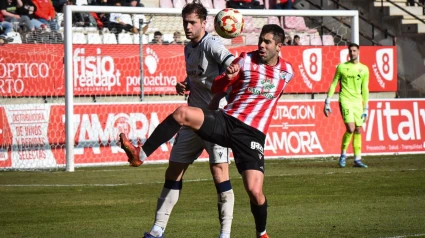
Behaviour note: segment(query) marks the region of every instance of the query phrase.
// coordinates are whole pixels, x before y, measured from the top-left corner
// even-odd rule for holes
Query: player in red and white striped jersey
[[[287,84],[292,79],[294,72],[291,64],[280,58],[275,65],[269,65],[262,63],[266,50],[260,46],[260,50],[242,54],[233,63],[241,67],[238,73],[230,81],[225,73],[216,78],[211,91],[216,94],[224,92],[232,85],[230,94],[228,98],[228,105],[223,109],[227,114],[238,119],[248,125],[255,128],[264,133],[268,130],[271,113],[276,107],[276,103]]]
[[[264,144],[268,127],[278,100],[287,84],[292,78],[294,73],[291,65],[281,58],[279,56],[284,39],[284,30],[278,25],[271,24],[263,26],[259,37],[258,50],[243,54],[232,62],[227,68],[225,73],[217,77],[214,81],[211,89],[215,94],[213,102],[229,93],[228,104],[224,110],[210,110],[187,106],[180,106],[162,122],[158,126],[142,147],[135,147],[126,138],[124,134],[120,135],[123,148],[129,157],[129,163],[134,164],[140,164],[161,145],[177,133],[181,127],[185,126],[192,129],[203,139],[232,149],[237,168],[243,179],[245,187],[250,199],[251,209],[255,221],[257,237],[268,238],[266,230],[267,216],[267,201],[263,192],[264,170]],[[210,103],[210,108],[214,109],[217,106]]]

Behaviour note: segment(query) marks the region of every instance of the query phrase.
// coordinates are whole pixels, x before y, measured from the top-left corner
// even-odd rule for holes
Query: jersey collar
[[[201,40],[195,44],[193,45],[192,43],[192,48],[196,48],[204,39],[204,37],[205,39],[208,34],[209,33],[205,31],[205,35],[201,38]]]

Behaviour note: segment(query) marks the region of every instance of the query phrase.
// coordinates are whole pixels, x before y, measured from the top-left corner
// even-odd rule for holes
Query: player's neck
[[[273,58],[275,59],[271,59],[267,62],[264,62],[262,63],[268,66],[272,66],[272,67],[277,65],[279,61],[279,59],[277,58]]]
[[[204,32],[199,35],[200,36],[195,39],[192,39],[191,41],[192,45],[195,45],[199,43],[203,38],[206,34],[205,30]]]

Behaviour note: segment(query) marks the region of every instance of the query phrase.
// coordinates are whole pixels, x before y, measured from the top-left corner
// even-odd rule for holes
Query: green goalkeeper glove
[[[325,116],[328,117],[332,111],[330,105],[330,99],[328,98],[327,97],[325,101],[324,112]]]
[[[365,107],[363,113],[361,117],[361,120],[362,118],[364,123],[367,119],[368,117],[368,107]]]

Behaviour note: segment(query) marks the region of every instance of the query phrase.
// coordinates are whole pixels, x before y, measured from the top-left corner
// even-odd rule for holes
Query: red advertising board
[[[74,45],[73,54],[73,77],[74,95],[140,95],[140,76],[139,45]],[[64,61],[64,45],[32,45],[18,44],[0,48],[0,95],[5,96],[64,96],[65,92]],[[282,57],[293,65],[295,72],[295,77],[292,83],[288,85],[286,93],[312,93],[327,92],[334,75],[336,66],[341,62],[348,61],[348,51],[346,47],[324,46],[289,46],[283,48]],[[143,68],[144,76],[143,80],[145,94],[175,94],[175,84],[186,77],[183,45],[145,45],[143,51]],[[361,46],[360,61],[369,67],[370,75],[370,92],[393,92],[397,91],[396,47],[388,46]],[[242,52],[255,50],[257,46],[239,46],[237,47],[229,47],[230,51],[237,56]]]
[[[332,113],[330,117],[325,117],[323,113],[323,101],[292,101],[290,102],[280,102],[276,108],[266,140],[265,151],[266,156],[273,157],[300,157],[336,155],[340,154],[341,139],[345,131],[345,126],[342,120],[337,101],[331,103]],[[369,103],[369,118],[363,126],[362,149],[362,154],[386,154],[409,153],[425,153],[425,100],[371,100]],[[351,146],[348,152],[352,152]]]
[[[74,129],[74,154],[76,166],[126,163],[126,156],[117,143],[117,137],[120,132],[125,132],[134,143],[143,143],[161,121],[178,106],[185,102],[158,102],[158,103],[116,104],[83,104],[75,105],[73,121]],[[0,106],[0,168],[40,168],[53,167],[65,164],[65,110],[64,105],[34,104],[12,105]],[[341,139],[345,130],[336,100],[331,103],[333,114],[328,118],[323,115],[323,101],[311,100],[304,101],[280,101],[273,115],[270,128],[267,134],[264,150],[266,158],[277,157],[282,158],[339,155]],[[363,128],[363,142],[362,153],[369,155],[415,153],[425,153],[425,100],[372,100],[369,104],[369,118]],[[174,138],[168,142],[164,144],[149,157],[147,161],[167,161]],[[200,158],[208,158],[205,153]]]

